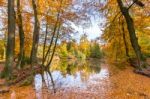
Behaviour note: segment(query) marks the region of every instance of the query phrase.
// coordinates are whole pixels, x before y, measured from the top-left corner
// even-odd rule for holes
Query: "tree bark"
[[[58,39],[60,30],[60,26],[61,28],[60,22],[57,30],[56,38],[55,41],[54,46],[51,57],[47,65],[46,64],[46,68],[48,68],[49,69],[53,59],[55,52]]]
[[[129,9],[125,7],[124,6],[121,0],[117,0],[119,6],[122,13],[125,18],[126,21],[129,34],[131,43],[134,50],[138,59],[138,68],[142,69],[141,68],[141,64],[142,65],[144,61],[143,56],[141,52],[140,46],[139,46],[137,37],[136,36],[134,25],[133,20],[130,15],[129,13]]]
[[[14,55],[15,41],[15,15],[14,4],[14,0],[8,0],[8,35],[7,39],[6,54],[6,60],[5,67],[3,73],[3,77],[10,79],[12,75],[12,70]]]
[[[58,12],[57,17],[56,24],[55,22],[54,28],[52,34],[52,36],[50,42],[50,46],[49,44],[48,50],[45,55],[43,59],[44,63],[45,62],[48,56],[48,55],[50,52],[53,42],[55,34],[56,34],[58,22],[59,20],[60,12]]]
[[[60,21],[60,13],[61,13],[62,4],[63,0],[60,1],[60,6],[58,11],[57,18],[55,25],[54,25],[54,29],[52,33],[52,37],[50,42],[50,45],[49,44],[48,51],[46,53],[44,59],[43,60],[46,61],[47,58],[49,53],[50,54],[50,50],[51,50],[52,45],[54,38],[55,34],[58,35],[56,33],[57,32],[58,25],[60,25],[59,21]],[[53,57],[53,56],[49,57],[51,59],[51,57]],[[47,64],[46,67],[47,67]],[[50,60],[48,59],[48,60]],[[59,27],[60,27],[60,26]],[[57,41],[57,40],[56,40]],[[53,53],[53,52],[52,53]],[[53,54],[52,54],[53,55]]]
[[[44,59],[45,55],[45,52],[47,39],[48,31],[48,23],[46,23],[46,29],[44,41],[43,50],[43,55],[42,66],[44,65],[45,59],[44,61],[45,57]]]
[[[125,31],[124,26],[124,21],[122,21],[122,34],[125,47],[126,55],[129,59],[129,51],[126,39]]]
[[[44,69],[45,65],[44,67],[45,59],[44,61],[45,53],[46,45],[48,32],[48,23],[46,23],[46,28],[44,41],[43,50],[43,56],[41,68],[42,68],[41,75],[42,73],[42,79],[43,77],[44,73]],[[43,81],[44,80],[42,80],[42,81]]]
[[[17,65],[18,69],[19,67],[20,69],[23,64],[24,54],[24,33],[22,19],[21,11],[20,8],[21,10],[20,4],[20,0],[17,0],[17,8],[18,22],[19,33],[20,43],[20,50],[19,57]]]
[[[38,19],[37,6],[35,2],[35,0],[32,0],[32,4],[34,13],[34,22],[35,20],[34,27],[33,36],[33,40],[31,54],[30,58],[31,62],[31,64],[32,66],[35,62],[36,64],[37,58],[37,52],[38,48],[39,36],[40,24]]]

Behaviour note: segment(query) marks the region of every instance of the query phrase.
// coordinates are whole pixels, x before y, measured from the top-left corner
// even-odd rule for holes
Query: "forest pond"
[[[51,67],[51,72],[54,82],[56,90],[57,89],[62,89],[60,88],[66,89],[73,88],[82,89],[87,89],[88,87],[88,85],[95,84],[97,83],[96,79],[104,79],[108,77],[109,75],[108,70],[103,68],[101,68],[101,62],[99,60],[92,62],[93,61],[79,60],[62,60],[64,61],[59,61],[53,62],[52,66]],[[42,78],[40,74],[37,74],[35,77],[34,82],[35,80],[35,89],[37,90],[41,90],[42,84]],[[52,89],[52,84],[50,76],[47,72],[45,72],[43,77],[44,77],[45,85],[51,89]]]
[[[55,95],[53,92],[53,88],[51,80],[51,78],[47,72],[44,73],[43,77],[44,81],[42,83],[42,78],[41,74],[36,74],[34,78],[34,82],[32,85],[19,87],[18,85],[10,87],[10,92],[6,94],[0,95],[0,99],[52,99],[104,99],[149,99],[150,97],[150,79],[147,77],[133,73],[133,68],[124,63],[125,64],[114,65],[107,62],[102,61],[102,60],[93,59],[91,60],[62,60],[54,61],[51,66],[51,75],[52,75],[55,86],[56,91]],[[122,67],[124,68],[119,68]]]

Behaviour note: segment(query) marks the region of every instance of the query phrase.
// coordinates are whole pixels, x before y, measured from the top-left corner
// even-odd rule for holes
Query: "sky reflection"
[[[72,88],[83,89],[81,90],[86,89],[87,89],[89,85],[95,84],[99,83],[99,80],[104,80],[108,78],[109,77],[109,73],[107,69],[105,68],[101,68],[100,72],[98,73],[91,74],[86,78],[83,73],[84,72],[79,71],[75,73],[77,74],[72,75],[68,74],[64,75],[63,76],[61,72],[57,70],[58,71],[53,71],[52,74],[53,79],[55,83],[55,88],[65,89]],[[37,92],[41,90],[42,88],[42,78],[40,74],[37,74],[35,77],[35,88]],[[45,82],[47,87],[50,89],[52,89],[52,85],[50,77],[46,71],[44,74],[44,76]]]

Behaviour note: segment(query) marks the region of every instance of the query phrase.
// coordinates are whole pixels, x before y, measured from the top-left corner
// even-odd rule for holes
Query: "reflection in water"
[[[37,74],[35,77],[34,81],[35,83],[35,87],[36,91],[35,89],[36,93],[36,99],[42,99],[42,89],[41,91],[42,85],[42,78],[40,74]]]
[[[11,95],[11,99],[16,99],[16,95],[15,91],[12,91]]]
[[[97,84],[98,82],[96,81],[100,79],[101,80],[105,79],[109,77],[109,74],[108,69],[102,68],[100,72],[97,74],[90,75],[89,79],[89,83],[90,82]]]
[[[76,88],[84,90],[84,89],[86,90],[87,89],[89,85],[97,84],[99,81],[96,80],[102,80],[108,78],[108,70],[102,67],[100,67],[100,62],[98,61],[94,61],[94,63],[93,63],[89,61],[76,61],[70,62],[72,61],[66,62],[68,61],[62,61],[64,62],[55,63],[51,66],[52,76],[55,83],[55,88],[58,89],[58,88],[61,89],[61,88],[63,89]],[[37,95],[37,99],[40,99],[41,96],[40,95],[42,88],[42,78],[40,74],[37,74],[35,77],[35,87]],[[46,86],[48,89],[52,89],[52,85],[50,77],[46,71],[44,74],[44,78]]]

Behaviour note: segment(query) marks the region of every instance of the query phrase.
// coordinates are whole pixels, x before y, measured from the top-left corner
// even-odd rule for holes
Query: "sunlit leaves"
[[[107,51],[105,52],[109,53],[110,57],[112,54],[116,59],[116,55],[119,57],[123,55],[124,56],[126,56],[122,54],[125,52],[124,48],[125,49],[122,36],[122,27],[121,22],[126,20],[124,18],[123,16],[122,16],[118,7],[116,0],[108,0],[106,4],[102,9],[102,10],[106,16],[107,20],[107,22],[105,26],[103,27],[105,28],[104,32],[102,36],[102,39],[104,39],[107,47]],[[150,2],[146,0],[141,1],[145,4],[145,7],[143,8],[138,7],[140,6],[134,5],[132,6],[129,11],[130,11],[130,15],[132,16],[135,26],[137,37],[139,38],[138,40],[140,43],[141,48],[144,53],[146,53],[146,49],[147,51],[149,47],[148,38],[149,40],[149,31],[150,23],[149,25],[150,18],[148,17],[150,7],[149,9]],[[130,42],[130,38],[128,33],[126,24],[123,25],[123,26],[125,29],[125,33],[126,39],[129,49],[130,54],[131,56],[134,55],[132,47]],[[134,1],[127,0],[123,0],[125,7],[129,7],[132,3]],[[120,50],[121,52],[119,52]],[[115,52],[116,54],[114,54]],[[122,53],[120,54],[118,53]]]

